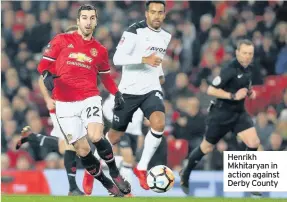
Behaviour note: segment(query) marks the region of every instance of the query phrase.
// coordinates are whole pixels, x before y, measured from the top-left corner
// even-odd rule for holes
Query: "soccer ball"
[[[162,193],[166,192],[169,190],[173,187],[175,178],[173,173],[171,169],[163,165],[159,165],[152,168],[148,171],[147,179],[147,183],[151,190],[155,191],[153,192]]]

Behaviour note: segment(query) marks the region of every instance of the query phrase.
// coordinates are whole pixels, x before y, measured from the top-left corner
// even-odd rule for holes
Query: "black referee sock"
[[[83,157],[80,157],[82,164],[87,171],[95,178],[101,182],[104,182],[106,178],[106,177],[103,172],[102,172],[100,163],[98,159],[93,155],[91,151],[90,151],[87,156]]]
[[[188,159],[188,163],[183,172],[183,178],[187,179],[188,180],[190,176],[191,171],[194,169],[197,164],[202,158],[205,154],[202,151],[199,145],[198,147],[193,150],[190,154]]]
[[[246,150],[247,151],[257,151],[259,149],[257,148],[251,148],[247,147]]]
[[[108,140],[105,138],[103,138],[99,140],[101,141],[96,142],[92,143],[96,146],[97,151],[99,155],[106,163],[108,165],[111,177],[114,178],[118,176],[119,175],[119,171],[116,165],[116,164],[113,152],[112,147]]]
[[[70,189],[70,191],[72,191],[78,188],[75,178],[76,176],[76,169],[77,171],[76,164],[76,151],[66,150],[64,156],[64,163],[68,178]]]

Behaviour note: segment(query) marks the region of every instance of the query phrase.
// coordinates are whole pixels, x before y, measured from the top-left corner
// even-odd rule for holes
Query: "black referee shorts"
[[[230,131],[236,134],[240,133],[241,132],[254,126],[252,119],[246,111],[240,112],[234,112],[223,109],[225,108],[220,108],[214,107],[208,115],[206,132],[205,137],[208,142],[215,145],[222,138]]]
[[[148,93],[143,95],[137,95],[123,94],[123,97],[125,101],[125,105],[123,109],[121,110],[114,110],[112,129],[123,132],[126,131],[128,125],[131,121],[134,113],[140,107],[143,112],[145,117],[148,119],[153,112],[158,111],[165,112],[165,109],[163,101],[163,97],[162,92],[158,91],[152,91]]]

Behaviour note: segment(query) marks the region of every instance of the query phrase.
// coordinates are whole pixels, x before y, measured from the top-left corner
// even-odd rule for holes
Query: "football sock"
[[[144,146],[141,158],[137,166],[137,169],[140,170],[147,170],[148,165],[155,152],[160,144],[162,139],[162,136],[163,132],[158,132],[152,129],[151,128],[145,138]]]
[[[99,155],[106,163],[109,168],[110,174],[113,179],[119,175],[119,171],[116,165],[115,159],[114,156],[112,149],[112,147],[108,140],[106,138],[102,138],[97,142],[92,143],[96,146],[96,149]]]
[[[132,164],[125,162],[123,162],[122,166],[120,171],[121,171],[122,176],[130,183],[132,183],[132,177],[133,173],[132,168]]]
[[[75,176],[76,178],[76,169],[77,171],[76,164],[76,151],[66,150],[64,156],[64,163],[67,174],[70,187],[70,191],[72,191],[78,188],[77,184],[76,183]]]
[[[197,164],[202,158],[205,154],[202,151],[199,145],[198,147],[193,150],[190,154],[188,158],[188,162],[186,167],[185,168],[183,172],[183,176],[185,179],[189,179],[190,174],[193,169],[194,169]]]
[[[91,150],[86,157],[80,157],[82,164],[87,171],[95,178],[101,182],[104,182],[106,178],[107,177],[103,174],[102,169],[100,163],[92,153]]]

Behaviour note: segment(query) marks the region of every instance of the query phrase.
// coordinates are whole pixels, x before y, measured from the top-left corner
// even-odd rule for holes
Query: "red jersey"
[[[108,54],[106,48],[93,38],[89,41],[83,40],[81,35],[76,32],[70,34],[58,34],[51,40],[43,54],[43,60],[46,60],[55,62],[55,69],[53,69],[53,65],[46,67],[39,67],[38,69],[41,74],[44,70],[48,70],[57,75],[59,77],[54,79],[54,84],[53,97],[55,100],[67,102],[78,101],[94,96],[99,95],[99,91],[97,87],[97,73],[107,73],[111,70],[108,61]]]

